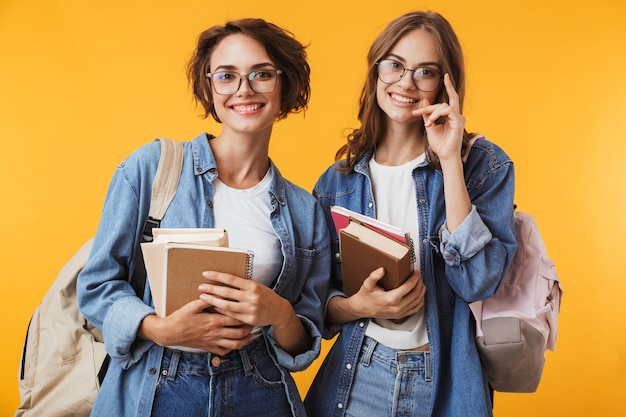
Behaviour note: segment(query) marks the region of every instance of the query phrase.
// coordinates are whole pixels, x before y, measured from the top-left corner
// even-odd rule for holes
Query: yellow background
[[[626,362],[624,240],[626,232],[626,55],[625,4],[621,0],[441,1],[271,1],[112,0],[101,2],[74,0],[0,0],[0,174],[1,286],[0,316],[3,339],[0,345],[0,416],[10,416],[18,405],[17,368],[28,319],[62,265],[85,240],[94,234],[108,182],[117,164],[134,149],[160,135],[186,141],[202,131],[220,132],[217,123],[199,118],[186,84],[184,66],[199,31],[230,18],[260,16],[292,30],[300,41],[307,43],[312,69],[312,98],[306,116],[294,115],[276,125],[270,153],[286,177],[310,190],[318,174],[331,163],[346,128],[355,126],[357,97],[363,78],[366,49],[388,20],[415,8],[431,8],[444,14],[455,28],[465,48],[469,79],[465,112],[470,130],[480,131],[506,149],[516,163],[517,185],[516,201],[522,210],[535,214],[565,289],[556,353],[549,352],[543,379],[536,394],[495,394],[496,416],[616,416],[625,414]],[[296,376],[304,393],[317,366]]]

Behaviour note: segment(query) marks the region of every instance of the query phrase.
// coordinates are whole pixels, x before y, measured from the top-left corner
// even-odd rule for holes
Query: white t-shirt
[[[416,193],[412,172],[425,158],[424,153],[417,158],[403,165],[393,166],[380,165],[371,157],[369,165],[378,219],[401,228],[410,232],[414,240],[419,236]],[[419,312],[399,323],[384,319],[371,319],[366,331],[367,336],[386,346],[396,349],[412,349],[428,343],[428,339],[423,307]],[[415,247],[416,262],[413,267],[419,270],[419,246]]]
[[[270,287],[279,274],[283,261],[280,242],[272,227],[270,219],[271,205],[271,200],[268,192],[273,176],[270,169],[259,183],[250,189],[235,189],[228,186],[217,179],[213,182],[214,186],[214,223],[216,228],[223,228],[228,232],[229,247],[249,249],[254,253],[252,279]],[[206,352],[200,349],[181,346],[170,346],[170,348],[191,352]],[[260,335],[261,329],[256,326],[251,332]]]
[[[271,224],[270,217],[272,208],[270,196],[268,191],[272,180],[272,173],[269,169],[264,178],[254,187],[247,189],[234,189],[224,184],[218,179],[214,180],[214,223],[216,228],[222,228],[227,231],[230,247],[242,248],[252,250],[254,254],[252,278],[256,281],[270,287],[278,275],[282,266],[283,260],[280,242]]]

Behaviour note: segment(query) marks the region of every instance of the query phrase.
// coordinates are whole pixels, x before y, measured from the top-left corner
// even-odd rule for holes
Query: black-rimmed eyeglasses
[[[260,94],[269,93],[275,90],[277,83],[278,75],[282,74],[282,70],[268,69],[253,71],[247,74],[242,74],[232,71],[220,71],[212,73],[210,72],[205,75],[211,80],[216,93],[223,95],[235,94],[240,89],[243,78],[247,80],[251,89],[255,92]]]
[[[429,92],[434,91],[438,88],[443,77],[439,71],[430,67],[421,67],[414,69],[405,68],[400,62],[389,59],[385,59],[376,63],[377,67],[377,73],[378,77],[383,83],[390,84],[394,84],[400,81],[407,71],[413,72],[413,76],[412,78],[418,90],[425,92]]]

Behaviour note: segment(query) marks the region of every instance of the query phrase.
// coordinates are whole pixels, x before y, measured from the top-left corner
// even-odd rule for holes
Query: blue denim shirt
[[[511,159],[494,144],[482,138],[475,142],[464,166],[464,174],[472,206],[471,212],[452,234],[445,226],[445,207],[442,173],[429,167],[426,161],[413,171],[419,221],[419,236],[413,236],[414,244],[419,246],[419,262],[421,275],[427,289],[425,297],[425,314],[433,368],[433,396],[429,416],[492,416],[491,394],[486,376],[482,369],[475,343],[475,322],[468,306],[471,302],[487,298],[493,295],[510,263],[517,247],[514,232],[514,169]],[[326,358],[307,395],[305,403],[309,417],[343,416],[345,411],[359,354],[367,326],[367,318],[326,329],[325,338],[341,332]],[[333,265],[330,297],[342,295],[338,236],[335,232],[329,209],[333,205],[338,205],[376,218],[376,211],[368,165],[371,154],[367,154],[349,173],[341,173],[332,166],[322,174],[315,186],[313,193],[322,205],[332,238]]]
[[[138,338],[137,331],[144,317],[155,313],[148,286],[142,300],[136,296],[129,282],[144,223],[148,215],[152,183],[160,157],[160,146],[157,141],[143,146],[129,156],[117,169],[110,184],[90,258],[77,283],[79,306],[86,318],[102,330],[106,349],[112,359],[92,415],[101,416],[149,416],[155,393],[157,378],[164,349],[151,341]],[[294,415],[305,415],[296,385],[287,373],[305,369],[319,356],[322,337],[324,306],[327,295],[330,270],[330,241],[323,213],[319,205],[309,193],[284,179],[272,162],[273,180],[270,189],[272,205],[271,222],[280,241],[284,260],[280,274],[273,287],[274,291],[291,302],[296,313],[312,336],[313,342],[309,350],[294,357],[280,348],[276,341],[271,327],[264,328],[263,333],[273,357],[283,371],[287,394],[291,399]],[[184,144],[184,162],[178,190],[161,223],[161,227],[213,227],[213,180],[219,175],[209,142],[212,136],[203,134]]]

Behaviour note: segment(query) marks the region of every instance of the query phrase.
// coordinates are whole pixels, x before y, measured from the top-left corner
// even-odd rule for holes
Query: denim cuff
[[[276,340],[273,327],[269,326],[266,331],[266,335],[275,353],[278,363],[290,372],[296,372],[305,370],[313,361],[319,357],[321,350],[321,342],[322,338],[320,333],[316,326],[306,317],[298,315],[298,317],[313,340],[312,344],[310,349],[302,353],[295,356],[288,353],[280,346]]]
[[[444,260],[449,266],[457,266],[463,261],[473,256],[492,240],[492,234],[478,213],[475,205],[472,205],[471,211],[459,226],[452,232],[449,231],[445,222],[440,229],[439,232],[441,243],[440,249]]]
[[[137,339],[137,332],[141,323],[145,317],[151,314],[155,314],[154,308],[148,306],[135,296],[129,296],[117,300],[110,309],[103,322],[103,336],[106,350],[112,358],[118,362],[125,369],[138,362],[154,343],[153,341],[144,339]]]

